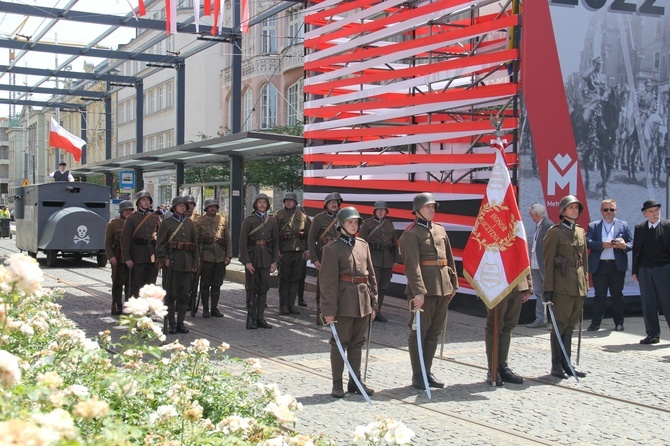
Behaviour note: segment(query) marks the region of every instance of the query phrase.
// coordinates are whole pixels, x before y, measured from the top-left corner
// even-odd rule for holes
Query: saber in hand
[[[365,382],[366,380],[367,382],[367,375],[368,365],[370,350],[370,342],[371,334],[372,320],[369,321],[369,322],[367,334],[366,349],[365,363],[363,377]]]
[[[329,325],[334,339],[335,339],[337,347],[347,369],[348,369],[350,376],[354,381],[357,387],[369,405],[373,405],[370,399],[364,388],[353,369],[348,360],[335,326],[335,321],[330,322],[326,325]]]
[[[557,326],[556,319],[552,308],[553,304],[550,302],[549,304],[545,305],[548,309],[551,318],[554,331],[562,352],[570,369],[572,374],[577,382],[579,382],[576,372],[567,353]]]
[[[432,399],[432,396],[428,381],[427,373],[424,360],[423,353],[421,334],[421,328],[420,315],[421,309],[416,308],[411,310],[414,314],[414,323],[412,328],[417,332],[417,344],[422,375],[423,380],[426,392],[429,399]]]

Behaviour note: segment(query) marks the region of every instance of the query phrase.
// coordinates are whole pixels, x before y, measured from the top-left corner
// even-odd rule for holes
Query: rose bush
[[[60,306],[54,301],[59,291],[45,292],[41,287],[42,273],[36,260],[22,254],[12,254],[0,268],[0,444],[63,445],[201,445],[214,444],[259,445],[330,445],[336,442],[324,435],[314,437],[295,433],[296,414],[302,410],[302,405],[291,396],[283,393],[275,384],[264,384],[259,379],[262,369],[258,359],[240,360],[225,355],[229,345],[225,343],[213,348],[207,339],[198,339],[186,347],[177,341],[161,346],[158,341],[165,340],[160,328],[151,318],[166,315],[162,289],[153,285],[143,289],[138,298],[130,300],[121,319],[127,330],[119,343],[113,343],[109,331],[102,332],[95,340],[90,339],[60,312]],[[414,434],[401,423],[380,418],[385,444],[408,444]],[[369,436],[365,428],[358,428],[354,438],[355,444],[381,444],[379,436]]]

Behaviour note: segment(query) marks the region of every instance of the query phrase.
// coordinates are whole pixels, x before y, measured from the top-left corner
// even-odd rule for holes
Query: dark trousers
[[[571,340],[573,332],[575,328],[581,319],[582,311],[585,297],[567,295],[554,293],[552,301],[554,314],[557,327],[569,357],[571,350]],[[550,334],[550,338],[552,357],[552,367],[560,367],[564,360],[555,331],[553,329]]]
[[[283,251],[279,266],[279,283],[280,309],[289,309],[294,306],[299,289],[299,283],[303,275],[305,264],[303,251]]]
[[[637,275],[640,287],[642,307],[646,333],[649,335],[660,335],[659,308],[663,313],[670,329],[670,264],[662,267],[639,267]]]
[[[124,303],[123,293],[125,288],[126,300],[131,297],[131,290],[129,289],[128,276],[129,269],[124,262],[118,262],[116,266],[112,266],[112,294],[113,310],[121,311],[123,308],[123,301]]]
[[[392,268],[379,268],[375,266],[374,269],[377,282],[378,290],[378,305],[377,312],[381,313],[383,303],[387,288],[391,281],[392,275]]]
[[[140,263],[142,264],[134,263],[132,274],[133,295],[139,298],[139,291],[144,285],[156,283],[158,273],[158,269],[155,263]],[[190,281],[188,285],[190,288]]]
[[[414,322],[414,313],[410,313],[408,324],[410,331],[408,342],[411,364],[414,375],[420,375],[421,371],[419,354],[423,355],[425,365],[428,373],[430,373],[433,359],[439,342],[439,338],[443,330],[448,310],[449,298],[445,296],[425,296],[424,304],[422,308],[423,311],[419,312],[420,318],[422,344],[423,352],[418,352],[417,335],[417,331],[411,328]]]
[[[254,319],[264,320],[264,314],[267,296],[269,288],[270,268],[263,268],[255,267],[255,272],[252,276],[245,267],[245,288],[247,292],[247,306],[248,316]]]
[[[168,308],[168,312],[167,316],[169,325],[175,325],[175,310],[177,313],[177,318],[176,323],[183,324],[190,300],[190,290],[193,279],[193,272],[183,272],[171,271],[167,268],[163,268],[163,287],[166,291],[165,302]]]
[[[615,260],[606,261],[600,260],[597,271],[592,275],[592,279],[595,292],[593,304],[592,324],[596,325],[600,325],[604,315],[608,290],[612,298],[612,305],[613,319],[615,324],[623,324],[624,320],[624,299],[623,292],[625,273],[617,270]]]
[[[212,303],[212,309],[214,309],[218,303],[221,287],[225,278],[226,270],[226,266],[225,262],[220,262],[216,263],[203,261],[200,276],[200,291],[203,304],[203,310],[208,311],[210,307],[210,298]]]
[[[365,341],[365,337],[370,321],[370,315],[363,317],[336,317],[335,327],[336,329],[344,350],[347,354],[347,358],[355,373],[360,379],[360,373],[362,354],[362,347]],[[331,345],[331,353],[330,351],[332,378],[334,382],[341,382],[344,369],[344,363],[333,336],[329,341]]]
[[[500,302],[497,307],[497,317],[498,347],[497,368],[507,367],[507,362],[511,339],[511,332],[517,326],[522,307],[522,296],[518,291],[514,291]],[[488,310],[485,329],[485,340],[487,357],[489,370],[492,370],[493,343],[494,337],[494,324],[496,311],[492,310]]]

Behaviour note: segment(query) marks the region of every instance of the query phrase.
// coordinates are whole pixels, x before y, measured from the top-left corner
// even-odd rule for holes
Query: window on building
[[[227,99],[227,122],[228,132],[231,133],[233,132],[233,115],[232,98]]]
[[[249,131],[253,129],[253,93],[250,87],[245,91],[244,98],[244,103],[242,121],[242,131]]]
[[[126,122],[126,102],[122,102],[118,105],[117,109],[117,113],[118,113],[117,119],[119,124],[122,124]]]
[[[287,124],[291,126],[303,121],[303,79],[301,79],[289,87],[287,93],[288,104],[287,117]]]
[[[156,104],[156,91],[157,90],[153,89],[149,91],[148,99],[149,97],[149,104],[148,111],[149,109],[149,114],[154,113],[157,111]]]
[[[303,44],[304,30],[302,12],[302,8],[295,7],[288,10],[288,40],[287,45]]]
[[[160,134],[155,138],[157,139],[156,148],[159,150],[165,148],[165,134]]]
[[[166,108],[169,108],[173,106],[173,83],[169,81],[166,85]]]
[[[263,21],[262,29],[261,33],[262,41],[262,54],[277,54],[277,32],[276,19],[274,16]]]
[[[173,133],[174,132],[170,131],[166,133],[166,145],[167,147],[171,147],[174,145],[173,142]]]
[[[270,129],[275,127],[277,122],[277,89],[270,83],[266,83],[261,90],[261,116],[260,129]]]
[[[165,87],[166,86],[162,85],[157,89],[157,110],[162,110],[167,107],[165,107],[164,95],[165,91]]]

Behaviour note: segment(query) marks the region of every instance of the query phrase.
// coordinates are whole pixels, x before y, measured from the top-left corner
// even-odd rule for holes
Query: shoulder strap
[[[373,230],[368,233],[368,238],[374,234],[377,230],[381,228],[384,223],[383,219]]]
[[[294,211],[287,223],[278,231],[281,232],[285,229],[291,225],[294,220],[296,213],[296,211]]]
[[[331,222],[320,235],[319,238],[323,238],[330,230],[335,223],[335,218],[333,218]]]
[[[134,237],[140,228],[147,220],[153,213],[148,213],[140,223],[135,229],[131,237]]]
[[[262,228],[266,223],[268,219],[268,215],[266,214],[265,218],[263,219],[261,224],[254,228],[248,235],[249,237],[254,234]]]
[[[182,221],[176,228],[172,233],[170,237],[168,238],[167,242],[171,242],[180,228],[181,228],[184,223],[184,221]]]

